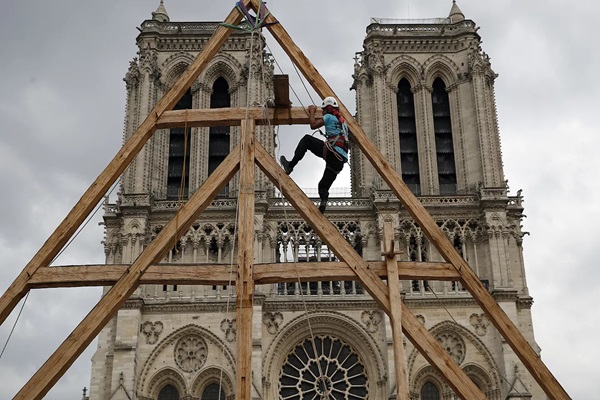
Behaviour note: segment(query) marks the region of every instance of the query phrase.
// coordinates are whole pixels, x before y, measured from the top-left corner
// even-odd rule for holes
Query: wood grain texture
[[[405,367],[405,360],[403,339],[402,332],[402,303],[400,282],[398,278],[398,265],[396,261],[396,256],[394,252],[394,233],[391,221],[387,221],[384,224],[383,238],[386,263],[388,274],[388,284],[391,307],[391,312],[390,319],[392,327],[393,344],[394,352],[394,360],[397,394],[397,399],[404,400],[410,400],[409,394],[408,383]]]
[[[235,126],[240,126],[241,120],[245,119],[247,112],[250,119],[254,120],[256,125],[286,125],[309,124],[308,111],[301,107],[285,108],[262,108],[252,107],[247,110],[244,108],[228,108],[206,109],[183,110],[165,111],[156,122],[157,129],[171,128],[194,127]],[[318,117],[322,117],[322,112],[319,108],[314,114]]]
[[[253,280],[254,244],[255,189],[254,184],[255,173],[254,156],[255,149],[254,120],[246,120],[241,122],[241,150],[240,173],[240,185],[238,199],[239,210],[238,215],[238,269],[236,283],[236,367],[236,399],[243,400],[251,400],[252,394],[252,328],[253,304],[255,284]]]
[[[271,263],[253,264],[253,275],[255,284],[263,284],[295,282],[299,279],[303,282],[355,280],[356,276],[350,267],[344,262],[300,262],[298,263]],[[30,289],[70,287],[103,286],[112,286],[124,274],[129,265],[99,265],[76,265],[39,268],[29,281]],[[140,284],[201,285],[220,285],[235,284],[235,280],[229,283],[231,264],[167,264],[151,265],[140,278]],[[416,262],[397,261],[399,280],[430,280],[453,281],[459,280],[460,276],[450,263]],[[385,261],[367,262],[367,268],[383,279],[387,279],[388,273]]]

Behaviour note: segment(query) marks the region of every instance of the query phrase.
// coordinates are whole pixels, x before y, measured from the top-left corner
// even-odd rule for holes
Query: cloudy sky
[[[597,1],[519,0],[458,0],[465,17],[476,22],[494,69],[500,75],[495,84],[505,170],[512,194],[523,188],[525,211],[524,229],[532,234],[523,242],[529,288],[535,302],[532,310],[535,333],[545,362],[573,399],[596,400],[600,391],[600,348],[595,337],[600,329],[600,308],[596,303],[600,277],[594,249],[600,223],[597,151],[600,147],[600,134],[597,121],[599,55],[595,29],[600,8]],[[157,8],[159,0],[96,1],[60,0],[27,0],[4,2],[0,16],[0,182],[0,289],[3,293],[121,146],[125,95],[123,77],[135,52],[136,27]],[[271,0],[270,9],[350,109],[354,104],[354,92],[349,92],[354,53],[360,51],[370,17],[403,18],[447,17],[452,0],[291,1]],[[11,399],[99,299],[100,288],[33,290],[0,362],[0,399]],[[54,265],[103,263],[99,212]],[[224,20],[235,1],[165,0],[172,21]],[[54,400],[81,399],[81,388],[88,386],[95,341],[45,398]],[[21,303],[0,328],[0,344],[3,348],[20,309]],[[320,171],[293,176],[301,187],[315,187]],[[295,74],[273,41],[269,42],[286,73]],[[288,151],[302,133],[295,133],[282,137],[282,151]],[[350,186],[342,178],[335,186]],[[305,91],[296,81],[295,91]],[[304,94],[303,104],[311,102]]]

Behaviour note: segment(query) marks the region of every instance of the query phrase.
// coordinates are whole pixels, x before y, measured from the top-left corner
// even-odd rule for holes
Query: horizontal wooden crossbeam
[[[309,124],[309,119],[307,110],[300,107],[272,109],[274,108],[260,108],[256,107],[247,109],[243,108],[194,109],[186,110],[165,111],[158,119],[156,125],[157,129],[172,128],[194,127],[235,126],[240,126],[242,120],[248,119],[254,120],[256,125],[284,125]],[[321,110],[317,109],[315,113],[316,118],[322,116]]]
[[[300,262],[296,263],[263,263],[254,265],[254,280],[256,284],[265,284],[291,282],[299,280],[303,282],[356,280],[356,273],[344,262]],[[99,265],[64,266],[41,268],[30,278],[29,284],[31,289],[70,287],[101,286],[112,286],[127,270],[130,265]],[[151,266],[140,278],[139,284],[214,285],[223,285],[235,283],[235,279],[230,277],[231,266],[227,264],[160,264]],[[399,279],[406,280],[429,280],[452,281],[460,280],[460,276],[450,263],[414,262],[398,261]],[[369,269],[383,279],[387,279],[386,261],[367,263]]]

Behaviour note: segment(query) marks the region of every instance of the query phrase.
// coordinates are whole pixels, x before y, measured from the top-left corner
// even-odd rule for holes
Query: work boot
[[[286,156],[281,156],[280,158],[280,162],[285,172],[289,175],[293,170],[293,168],[289,166],[290,162],[284,157]]]
[[[327,200],[321,200],[319,207],[318,207],[320,212],[323,214],[325,212],[327,204]]]

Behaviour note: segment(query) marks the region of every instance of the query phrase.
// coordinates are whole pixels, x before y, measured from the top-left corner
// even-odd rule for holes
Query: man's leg
[[[329,190],[336,178],[339,172],[334,171],[329,165],[327,165],[324,172],[323,176],[318,185],[318,189],[319,195],[321,201],[319,206],[319,210],[323,213],[326,209],[327,201],[329,197]]]
[[[293,159],[288,161],[284,156],[280,156],[280,161],[283,167],[287,174],[290,174],[299,161],[303,158],[307,151],[309,150],[318,157],[323,158],[323,146],[324,142],[316,137],[309,135],[305,135],[300,141],[297,146],[294,155]]]
[[[322,178],[318,185],[319,196],[321,201],[319,207],[319,209],[323,214],[327,205],[327,201],[329,197],[329,190],[336,178],[343,168],[344,162],[337,157],[337,154],[327,151],[326,158],[326,168]]]

